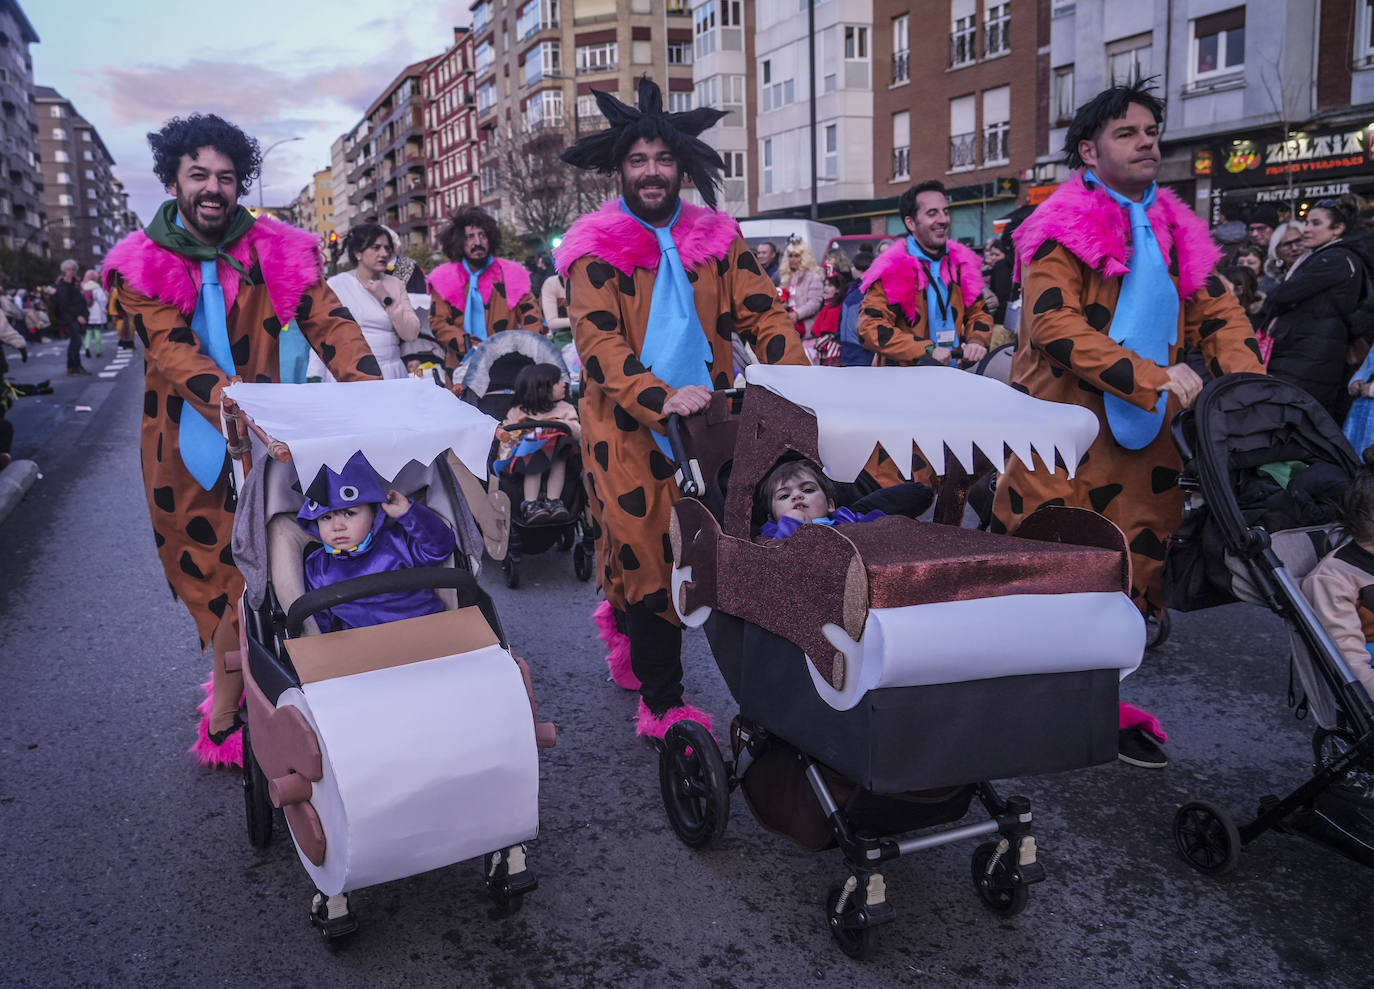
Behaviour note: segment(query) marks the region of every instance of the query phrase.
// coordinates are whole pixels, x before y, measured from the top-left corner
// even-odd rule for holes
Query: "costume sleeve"
[[[750,345],[761,362],[769,364],[810,365],[793,322],[778,298],[777,289],[758,263],[754,255],[742,237],[735,237],[728,259],[727,285],[734,322],[734,333],[744,342]]]
[[[296,322],[315,351],[320,355],[336,380],[342,382],[380,379],[380,367],[357,324],[331,288],[321,280],[305,292],[299,302],[295,316]]]
[[[975,343],[990,349],[993,326],[992,316],[988,313],[982,294],[970,304],[964,312],[962,338],[966,342]]]
[[[26,350],[27,342],[23,336],[15,330],[3,313],[0,313],[0,342],[18,350]]]
[[[454,533],[440,516],[423,504],[412,500],[410,509],[394,520],[405,533],[407,545],[416,566],[438,566],[445,562],[455,551],[457,543]]]
[[[526,292],[514,306],[512,312],[513,327],[543,334],[548,333],[539,305],[532,292]]]
[[[1358,588],[1348,576],[1334,570],[1325,561],[1302,582],[1301,589],[1351,669],[1374,696],[1374,673],[1357,609]]]
[[[471,346],[471,340],[464,330],[464,314],[453,305],[438,295],[431,292],[431,304],[429,312],[430,327],[444,351],[446,367],[450,370],[457,368]]]
[[[564,301],[566,310],[566,297],[563,287],[563,281],[556,275],[551,275],[546,279],[541,291],[541,303],[545,323],[551,332],[557,332],[563,330],[570,330],[571,324],[567,316],[558,316],[558,302],[561,297]]]
[[[558,420],[564,422],[571,428],[572,437],[580,443],[582,437],[580,422],[575,408],[569,402],[561,401],[555,405],[554,411]]]
[[[932,342],[924,333],[920,323],[908,329],[898,327],[900,315],[888,300],[880,280],[874,280],[859,303],[858,334],[864,348],[894,362],[913,364],[925,357]]]
[[[1250,321],[1239,303],[1214,273],[1198,292],[1184,304],[1184,343],[1188,346],[1200,346],[1213,377],[1239,372],[1265,373]]]
[[[405,342],[414,342],[420,334],[420,322],[404,285],[394,276],[383,276],[382,280],[386,293],[392,300],[392,305],[384,307],[389,319],[398,337]]]
[[[572,264],[568,279],[568,301],[577,352],[582,362],[584,376],[603,391],[611,401],[642,424],[660,433],[665,430],[662,406],[677,391],[644,367],[628,341],[620,299],[619,280],[613,267],[590,256],[584,256]],[[594,264],[598,278],[588,274]],[[610,271],[609,277],[601,269]]]
[[[1025,269],[1023,298],[1030,311],[1030,344],[1054,364],[1095,386],[1143,409],[1153,409],[1158,400],[1158,393],[1170,381],[1165,369],[1115,342],[1106,333],[1090,326],[1083,311],[1083,267],[1081,262],[1065,248],[1052,240],[1045,242]]]
[[[221,391],[229,381],[211,358],[202,352],[188,317],[179,312],[175,306],[154,301],[133,290],[128,284],[122,284],[120,292],[120,301],[145,349],[146,359],[169,383],[176,395],[191,406],[210,423],[219,424]]]

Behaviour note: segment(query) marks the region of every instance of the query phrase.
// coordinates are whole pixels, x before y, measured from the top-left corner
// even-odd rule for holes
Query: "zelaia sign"
[[[1213,185],[1227,187],[1270,185],[1289,177],[1310,181],[1368,171],[1372,160],[1371,145],[1374,129],[1362,127],[1322,133],[1296,134],[1283,141],[1237,140],[1215,147],[1212,157],[1194,155],[1194,174],[1212,176]]]

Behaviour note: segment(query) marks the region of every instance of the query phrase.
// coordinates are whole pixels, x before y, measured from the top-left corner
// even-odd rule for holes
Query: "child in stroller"
[[[817,465],[806,459],[788,459],[775,466],[756,491],[755,517],[767,517],[758,534],[765,539],[786,539],[807,524],[838,526],[856,522],[871,522],[890,513],[918,517],[933,502],[933,494],[927,485],[911,482],[880,489],[859,499],[849,506],[836,506],[836,487]]]
[[[575,408],[567,402],[568,385],[557,365],[540,363],[523,367],[516,377],[513,392],[514,401],[497,433],[499,448],[492,466],[493,473],[523,477],[523,498],[520,508],[521,519],[527,526],[542,522],[566,523],[571,516],[560,496],[566,480],[568,459],[575,456],[581,437],[581,429]]]

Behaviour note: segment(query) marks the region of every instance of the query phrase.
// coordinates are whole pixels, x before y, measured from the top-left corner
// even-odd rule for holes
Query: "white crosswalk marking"
[[[112,378],[116,377],[118,372],[104,371],[98,373],[99,378]]]

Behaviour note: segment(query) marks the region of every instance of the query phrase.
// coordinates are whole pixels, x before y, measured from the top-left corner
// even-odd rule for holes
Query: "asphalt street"
[[[528,850],[541,884],[514,918],[492,919],[476,861],[360,891],[352,899],[364,929],[338,952],[327,952],[305,917],[312,886],[284,834],[262,853],[249,846],[237,774],[199,770],[187,759],[199,686],[209,672],[187,613],[170,596],[154,551],[137,461],[142,354],[107,378],[65,378],[61,356],[39,350],[16,378],[52,377],[58,393],[16,406],[16,456],[36,458],[44,475],[0,528],[0,672],[8,704],[0,724],[0,973],[5,986],[401,986],[599,987],[1024,986],[1368,986],[1368,944],[1374,916],[1370,874],[1320,845],[1269,833],[1246,849],[1238,871],[1218,881],[1195,873],[1175,854],[1170,823],[1178,804],[1203,797],[1244,817],[1263,795],[1295,785],[1308,765],[1310,728],[1287,710],[1286,632],[1278,619],[1247,605],[1176,616],[1173,635],[1123,686],[1123,696],[1162,716],[1171,734],[1169,767],[1155,772],[1117,764],[1002,784],[1031,798],[1041,859],[1048,873],[1021,915],[1004,921],[982,907],[970,883],[971,841],[903,858],[887,869],[888,895],[898,912],[872,962],[853,962],[838,951],[824,925],[824,893],[845,875],[838,853],[806,853],[754,823],[738,793],[721,847],[697,853],[678,843],[663,816],[654,753],[633,736],[634,697],[611,684],[588,617],[596,590],[575,580],[570,555],[556,551],[524,561],[521,588],[509,592],[493,564],[482,572],[514,647],[532,666],[542,715],[559,723],[559,747],[541,754],[540,836]],[[689,696],[727,725],[734,708],[700,634],[688,634],[686,661]],[[120,353],[108,339],[100,372]]]

